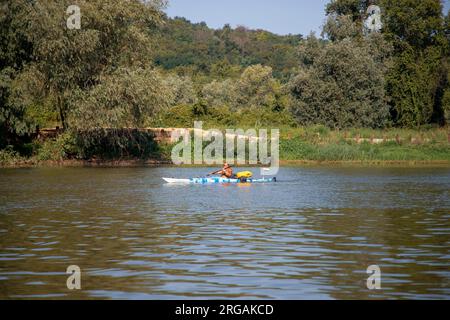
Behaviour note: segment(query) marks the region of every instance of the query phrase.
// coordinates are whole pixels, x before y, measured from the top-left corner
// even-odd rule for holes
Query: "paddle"
[[[222,169],[215,171],[206,175],[208,177],[212,175],[216,174],[224,170]],[[232,168],[230,165],[229,168]]]

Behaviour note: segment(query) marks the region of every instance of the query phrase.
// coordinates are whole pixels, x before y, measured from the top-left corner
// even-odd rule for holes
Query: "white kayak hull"
[[[164,181],[168,183],[175,184],[200,184],[235,183],[263,183],[276,182],[276,178],[245,179],[245,180],[236,179],[220,178],[197,178],[183,179],[167,178],[163,178]]]

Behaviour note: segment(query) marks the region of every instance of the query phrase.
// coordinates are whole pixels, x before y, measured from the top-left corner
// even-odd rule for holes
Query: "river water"
[[[0,169],[0,299],[38,298],[85,299],[214,299],[386,299],[429,298],[450,299],[450,168],[287,167],[280,170],[277,183],[246,185],[166,185],[161,178],[200,176],[212,168],[58,168]],[[68,265],[78,265],[81,270],[81,290],[69,290],[66,285]],[[367,267],[378,264],[381,272],[381,290],[367,289]]]

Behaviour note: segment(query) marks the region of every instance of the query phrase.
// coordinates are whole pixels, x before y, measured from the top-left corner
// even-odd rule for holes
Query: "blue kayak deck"
[[[183,183],[206,184],[229,183],[265,183],[276,182],[276,178],[266,178],[254,179],[250,178],[246,179],[238,179],[218,178],[220,177],[214,178],[207,177],[203,178],[198,178],[182,179],[168,178],[164,178],[162,179],[168,183],[178,183],[182,184]]]

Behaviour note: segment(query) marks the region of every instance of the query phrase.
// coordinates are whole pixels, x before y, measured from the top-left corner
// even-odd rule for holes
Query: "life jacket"
[[[222,176],[228,178],[232,178],[233,176],[233,171],[231,167],[229,167],[222,170]]]

